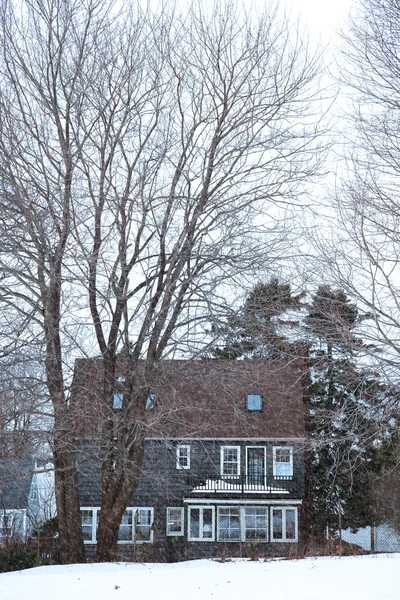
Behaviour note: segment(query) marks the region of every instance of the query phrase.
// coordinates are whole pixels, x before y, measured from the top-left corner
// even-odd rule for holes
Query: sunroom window
[[[217,537],[218,541],[243,541],[268,541],[268,508],[263,506],[238,506],[234,507],[230,506],[219,506],[217,517]]]
[[[206,507],[202,506],[200,507],[189,507],[188,512],[188,526],[189,530],[188,537],[189,541],[214,541],[214,507]]]
[[[298,538],[297,509],[292,507],[280,507],[278,508],[273,508],[271,512],[271,541],[284,542],[296,542]]]

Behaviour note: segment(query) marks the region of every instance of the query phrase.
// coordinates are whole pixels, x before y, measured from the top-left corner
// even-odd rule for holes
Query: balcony
[[[251,495],[257,494],[270,496],[279,495],[288,495],[292,493],[293,481],[292,477],[281,477],[261,476],[257,477],[239,476],[221,476],[209,475],[211,476],[195,477],[190,477],[188,483],[191,488],[190,494],[196,495],[215,494]]]

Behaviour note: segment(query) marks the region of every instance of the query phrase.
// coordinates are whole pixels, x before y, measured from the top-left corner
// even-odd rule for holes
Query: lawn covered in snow
[[[238,560],[224,563],[208,560],[169,564],[134,564],[130,563],[96,564],[40,567],[19,572],[0,574],[0,600],[127,600],[195,600],[199,599],[234,600],[271,599],[278,600],[400,600],[400,554],[388,554],[351,557],[315,558],[299,560],[282,560],[254,561]]]

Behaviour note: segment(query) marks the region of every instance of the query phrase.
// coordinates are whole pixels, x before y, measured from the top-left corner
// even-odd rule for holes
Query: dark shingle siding
[[[0,509],[26,509],[28,505],[28,500],[34,469],[32,461],[9,460],[5,461],[0,461]]]

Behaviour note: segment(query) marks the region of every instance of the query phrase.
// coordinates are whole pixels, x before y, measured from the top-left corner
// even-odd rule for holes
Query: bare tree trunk
[[[10,320],[17,314],[25,324],[20,338],[10,326],[4,330],[17,346],[35,339],[45,347],[47,384],[54,411],[54,449],[58,511],[63,561],[83,561],[73,423],[69,419],[70,357],[97,351],[103,362],[103,388],[99,401],[102,420],[100,446],[102,496],[98,538],[98,558],[105,561],[115,557],[120,520],[137,486],[144,448],[146,402],[158,361],[170,350],[194,353],[207,336],[202,324],[221,311],[221,299],[232,282],[284,259],[297,238],[293,212],[302,201],[303,186],[319,173],[319,96],[314,81],[321,69],[317,59],[307,55],[306,47],[287,22],[279,22],[273,9],[254,21],[218,4],[208,14],[196,3],[183,15],[142,13],[139,5],[128,5],[118,14],[113,4],[80,0],[26,0],[26,12],[14,13],[12,3],[3,3],[1,15],[0,103],[0,265],[3,289],[1,300]],[[117,361],[123,354],[127,359],[122,409],[117,415],[113,408]]]

